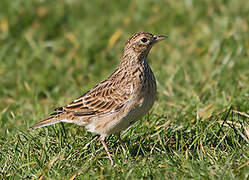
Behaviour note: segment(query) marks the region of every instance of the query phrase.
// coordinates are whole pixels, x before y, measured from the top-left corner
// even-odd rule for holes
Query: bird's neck
[[[137,75],[135,74],[143,72],[145,69],[149,69],[150,68],[147,60],[147,55],[131,53],[124,53],[123,57],[119,65],[115,71],[110,75],[108,79],[112,79],[112,81],[113,81],[120,78],[120,76],[129,76],[128,73],[130,73],[133,75],[129,77],[133,77]],[[139,75],[137,76],[138,78],[139,76]]]
[[[125,67],[127,68],[141,65],[143,66],[143,65],[148,63],[147,61],[147,57],[148,53],[144,52],[139,53],[135,53],[130,51],[126,52],[125,52],[123,56],[122,61],[121,60],[120,66]]]

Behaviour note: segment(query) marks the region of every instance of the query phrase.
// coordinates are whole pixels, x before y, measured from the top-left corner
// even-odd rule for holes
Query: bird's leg
[[[107,146],[105,142],[105,141],[107,134],[103,134],[100,136],[101,142],[103,145],[107,153],[109,159],[111,163],[111,166],[113,166],[113,161],[111,155]]]
[[[121,138],[120,133],[121,132],[117,133],[116,134],[116,135],[118,138],[120,142],[123,153],[124,154],[126,159],[125,162],[126,163],[128,163],[128,156],[124,147],[124,144]]]

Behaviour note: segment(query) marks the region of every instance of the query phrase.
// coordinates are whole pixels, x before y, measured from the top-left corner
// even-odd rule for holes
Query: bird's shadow
[[[122,139],[123,142],[126,150],[130,157],[134,157],[133,158],[138,156],[143,157],[148,156],[149,153],[150,155],[151,148],[149,146],[149,142],[145,141],[145,142],[143,141],[145,140],[138,137],[137,138],[132,140],[125,138]],[[121,147],[120,143],[116,137],[112,135],[108,137],[112,140],[112,149],[115,149],[120,148],[120,153],[122,153]],[[119,143],[114,143],[117,142]]]

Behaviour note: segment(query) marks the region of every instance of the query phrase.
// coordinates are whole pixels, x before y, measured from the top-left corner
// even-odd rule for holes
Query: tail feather
[[[38,128],[47,126],[61,122],[61,120],[55,117],[50,117],[48,118],[43,120],[35,124],[28,129],[30,130],[37,129]]]

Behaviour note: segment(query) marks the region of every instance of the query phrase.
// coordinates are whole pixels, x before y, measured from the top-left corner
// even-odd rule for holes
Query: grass
[[[249,4],[234,0],[218,1],[209,0],[201,1],[101,1],[57,0],[51,1],[1,0],[0,13],[0,140],[0,179],[76,179],[233,179],[248,179],[249,175],[249,67],[249,26]],[[110,74],[119,62],[125,41],[129,36],[138,31],[147,31],[158,34],[167,34],[170,38],[154,47],[149,55],[150,63],[157,79],[158,87],[158,99],[151,112],[122,135],[129,155],[129,163],[125,164],[125,158],[115,136],[108,137],[108,144],[113,155],[115,164],[112,168],[97,136],[86,132],[83,128],[72,124],[56,125],[29,132],[27,127],[45,117],[57,106],[64,105],[77,97]]]

